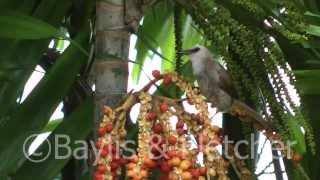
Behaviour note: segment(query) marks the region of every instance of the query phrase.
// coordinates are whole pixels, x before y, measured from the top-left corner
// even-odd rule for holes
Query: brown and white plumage
[[[200,90],[203,95],[207,97],[208,101],[221,112],[227,112],[231,114],[236,115],[240,119],[244,121],[253,123],[260,129],[272,129],[269,123],[262,118],[261,115],[251,108],[244,103],[236,99],[236,95],[234,87],[232,83],[232,79],[226,69],[217,61],[213,59],[213,56],[210,51],[206,48],[202,46],[197,46],[189,50],[183,52],[189,54],[190,60],[192,64],[193,73],[197,80]]]
[[[228,72],[223,68],[221,64],[214,60],[212,55],[208,49],[202,46],[198,46],[194,48],[199,50],[193,53],[189,54],[190,60],[191,61],[194,75],[196,77],[201,93],[207,97],[212,102],[214,106],[218,108],[219,110],[224,112],[228,110],[231,105],[234,94],[234,89],[232,83],[231,77],[230,77]]]

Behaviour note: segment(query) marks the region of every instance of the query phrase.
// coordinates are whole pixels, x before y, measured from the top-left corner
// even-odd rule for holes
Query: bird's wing
[[[269,130],[274,131],[275,129],[275,127],[269,122],[263,119],[263,117],[253,109],[244,103],[240,101],[236,100],[234,100],[230,109],[229,112],[233,115],[237,117],[241,120],[245,122],[251,123],[259,130]]]
[[[234,97],[235,93],[234,87],[232,83],[232,80],[229,74],[224,68],[221,64],[211,59],[210,58],[207,62],[206,70],[207,72],[211,77],[211,79],[214,79],[215,83],[223,90],[230,95]],[[214,69],[215,71],[211,70]]]
[[[196,76],[198,84],[200,88],[201,93],[205,96],[208,97],[212,96],[211,95],[211,83],[209,77],[204,74],[205,75],[198,75]]]

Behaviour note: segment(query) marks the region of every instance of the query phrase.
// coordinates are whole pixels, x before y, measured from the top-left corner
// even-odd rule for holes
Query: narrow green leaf
[[[160,41],[164,40],[160,38],[160,34],[167,31],[166,27],[164,26],[167,21],[169,16],[173,13],[173,8],[170,3],[168,3],[165,1],[161,1],[146,12],[145,17],[144,15],[143,23],[140,27],[137,35],[139,36],[136,43],[137,54],[135,61],[139,63],[133,66],[132,78],[134,82],[138,83],[142,68],[138,64],[143,64],[148,56],[149,50],[153,49],[153,53],[156,53]],[[164,58],[168,58],[165,55]]]
[[[63,119],[55,119],[49,122],[48,123],[42,131],[42,133],[50,132],[52,131],[62,123]]]
[[[319,36],[320,38],[320,26],[313,25],[309,25],[306,30],[307,33],[315,36]]]
[[[86,58],[75,46],[71,45],[63,54],[62,56],[58,58],[55,64],[27,98],[19,107],[13,116],[5,121],[2,121],[0,125],[0,160],[0,172],[8,173],[14,169],[18,162],[23,156],[23,150],[22,146],[26,138],[32,134],[40,132],[47,123],[51,115],[59,103],[67,93],[74,81],[81,67],[85,62]],[[77,36],[76,40],[82,44],[87,44],[88,34],[86,31]]]
[[[38,148],[37,153],[43,153],[44,157],[49,154],[45,160],[41,162],[32,162],[28,160],[21,167],[15,174],[12,178],[12,180],[51,180],[58,175],[60,171],[72,156],[72,154],[68,157],[59,159],[55,157],[55,154],[61,155],[65,155],[68,151],[63,147],[57,146],[56,142],[61,142],[65,143],[65,139],[62,140],[62,136],[65,137],[70,138],[70,143],[67,145],[70,149],[69,153],[74,151],[76,148],[83,149],[84,146],[77,143],[77,141],[85,139],[91,131],[93,127],[92,119],[93,117],[93,102],[92,97],[86,101],[79,107],[68,117],[64,120],[62,124],[48,137],[48,141],[51,146],[50,147],[46,141]],[[33,156],[33,155],[28,158],[33,159],[39,159],[39,156]],[[57,141],[56,139],[61,137],[61,140]],[[92,144],[88,144],[89,146]]]
[[[302,95],[320,95],[320,84],[319,86],[320,78],[320,70],[298,70],[293,72],[295,73],[297,80],[297,86],[299,89]]]
[[[59,34],[59,30],[47,23],[39,19],[29,16],[18,14],[11,14],[10,12],[10,15],[0,15],[0,38],[21,39],[35,39],[48,38],[56,36]]]
[[[309,11],[308,11],[303,15],[313,17],[320,18],[320,15],[318,14],[313,13]]]
[[[174,23],[173,16],[174,15],[170,16],[164,26],[165,31],[161,32],[159,38],[159,44],[161,52],[162,55],[168,59],[169,60],[162,60],[162,70],[166,72],[170,72],[174,70],[175,68],[174,57],[175,59],[175,42],[174,27]]]
[[[186,18],[183,29],[183,49],[187,49],[191,48],[196,45],[199,44],[203,44],[204,42],[204,38],[195,28],[192,24],[193,23],[192,18],[188,15]]]
[[[3,73],[7,76],[0,79],[0,100],[1,104],[0,113],[1,116],[0,121],[0,125],[3,117],[8,115],[17,109],[17,99],[23,90],[25,84],[33,71],[39,60],[46,51],[47,50],[50,39],[32,40],[24,40],[2,39],[0,41],[0,48],[2,51],[0,55],[0,70],[2,75],[3,69],[12,68],[16,70],[6,71]],[[57,27],[61,26],[62,21],[61,21],[70,8],[72,1],[54,0],[42,0],[37,2],[37,6],[32,7],[33,16]],[[14,0],[9,3],[18,4],[18,6],[24,6],[26,2],[30,7],[30,1],[20,1]],[[6,8],[0,5],[2,9],[1,8],[0,15],[9,15],[2,13],[9,9],[16,10],[20,8],[13,8],[14,6]],[[29,13],[24,11],[26,15]]]
[[[300,154],[302,155],[306,152],[306,148],[305,137],[301,130],[301,126],[299,125],[297,120],[294,118],[288,120],[288,125],[290,129],[290,131],[292,135],[292,140],[296,142],[293,146],[294,150]]]

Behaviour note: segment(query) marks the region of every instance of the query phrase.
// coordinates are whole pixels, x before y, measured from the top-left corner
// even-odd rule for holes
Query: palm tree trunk
[[[126,60],[128,55],[129,39],[129,33],[125,27],[126,27],[124,20],[125,10],[123,0],[114,0],[112,1],[98,1],[96,8],[97,19],[96,22],[96,57],[93,68],[93,74],[95,89],[95,99],[98,110],[104,105],[114,106],[119,99],[127,91],[127,82],[128,70]]]
[[[138,28],[140,20],[143,14],[143,10],[154,2],[154,0],[145,1],[137,0],[101,0],[97,2],[96,9],[96,13],[97,17],[96,22],[96,42],[95,61],[93,67],[92,74],[93,82],[95,86],[95,99],[98,115],[103,105],[114,107],[127,91],[128,69],[127,61],[129,48],[129,41],[131,32],[136,32]],[[99,123],[100,116],[97,116],[96,123]]]
[[[143,14],[143,10],[154,2],[154,0],[145,1],[139,0],[101,0],[96,2],[96,33],[95,60],[93,64],[93,68],[91,74],[92,81],[95,86],[95,103],[96,107],[95,118],[95,133],[101,118],[101,110],[104,104],[112,107],[116,106],[119,101],[127,92],[128,70],[128,66],[127,62],[128,57],[130,34],[137,31],[139,24],[139,22]],[[95,140],[97,136],[94,134]]]

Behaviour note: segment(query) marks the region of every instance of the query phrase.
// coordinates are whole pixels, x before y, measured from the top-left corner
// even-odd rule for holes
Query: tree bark
[[[97,138],[96,131],[102,116],[101,110],[104,105],[107,105],[112,107],[116,106],[119,101],[127,92],[128,70],[128,66],[127,61],[128,57],[130,34],[132,32],[136,32],[145,7],[154,2],[154,0],[149,1],[139,0],[101,0],[96,2],[96,43],[95,60],[93,64],[93,68],[91,74],[91,79],[94,86],[95,84],[95,103],[96,107],[95,118],[95,126],[94,133],[95,139]]]
[[[96,42],[95,61],[93,65],[93,69],[91,75],[95,89],[95,101],[98,115],[96,118],[96,126],[99,122],[100,117],[99,113],[104,104],[113,107],[114,107],[127,91],[128,71],[127,59],[128,57],[130,34],[137,31],[141,17],[142,17],[144,9],[154,3],[154,0],[101,0],[97,2],[96,9],[96,13],[97,17],[96,22]]]

